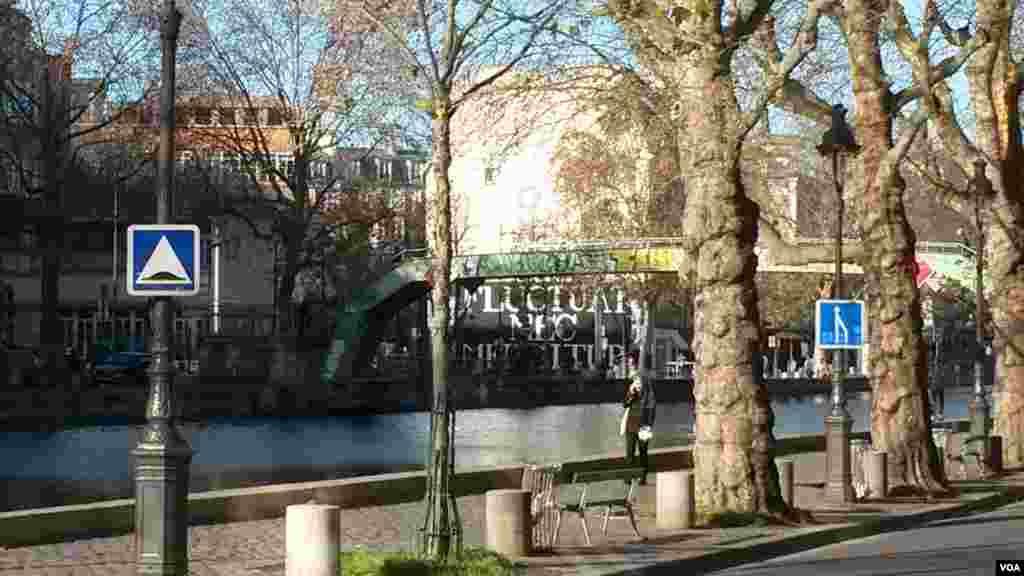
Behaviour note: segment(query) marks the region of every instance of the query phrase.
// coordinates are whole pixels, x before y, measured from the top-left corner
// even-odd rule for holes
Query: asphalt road
[[[951,575],[990,576],[996,573],[996,560],[1024,560],[1024,503],[1018,503],[989,513],[935,522],[918,528],[859,539],[714,573],[719,576],[816,576],[837,575],[850,576],[919,575],[942,576]]]

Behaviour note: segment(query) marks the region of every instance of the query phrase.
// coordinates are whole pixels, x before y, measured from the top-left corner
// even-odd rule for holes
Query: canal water
[[[182,434],[195,451],[190,470],[192,492],[282,482],[307,481],[422,468],[428,447],[429,413],[405,413],[354,417],[226,420],[181,425]],[[117,424],[44,432],[10,432],[0,435],[0,511],[132,496],[132,449],[138,441],[139,427]],[[618,431],[622,407],[616,404],[541,407],[527,410],[489,409],[459,411],[456,417],[456,464],[459,468],[527,463],[545,463],[624,450]],[[821,433],[829,405],[824,395],[773,401],[776,436],[801,433]],[[692,426],[692,407],[689,403],[658,404],[652,448],[685,445]],[[945,417],[966,418],[969,389],[952,389],[946,392]],[[867,430],[868,402],[860,394],[849,399],[848,408],[855,420],[854,431]]]

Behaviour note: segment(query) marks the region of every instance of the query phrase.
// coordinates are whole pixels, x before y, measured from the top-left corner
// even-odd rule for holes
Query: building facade
[[[219,280],[219,324],[223,334],[263,336],[275,331],[276,290],[282,269],[280,247],[251,229],[270,222],[256,214],[247,219],[223,216],[212,196],[234,186],[267,197],[282,189],[290,201],[288,182],[295,173],[295,125],[301,111],[282,107],[277,98],[236,99],[185,94],[177,103],[175,215],[178,222],[199,224],[203,238],[200,267],[200,292],[194,296],[174,299],[178,307],[174,330],[180,368],[196,368],[197,348],[212,326],[214,282]],[[64,175],[64,256],[59,291],[65,346],[88,352],[98,341],[125,348],[144,348],[148,319],[148,299],[127,295],[125,274],[127,226],[154,222],[154,165],[139,162],[155,155],[158,138],[158,102],[155,96],[129,106],[114,106],[93,97],[87,113],[79,115],[76,127],[96,130],[75,144],[83,163]],[[16,182],[7,187],[8,215],[18,210],[19,233],[5,235],[0,242],[0,279],[13,290],[16,313],[13,320],[13,343],[23,346],[38,346],[41,313],[40,250],[36,225],[45,214],[29,186]],[[347,183],[345,157],[328,142],[310,163],[308,204],[312,206],[314,189],[327,195],[319,205],[330,208],[332,194]],[[328,299],[327,278],[335,275],[323,273],[312,282],[297,281],[295,300]],[[391,168],[400,154],[367,150],[363,155]],[[61,78],[71,87],[83,82],[71,79],[72,62],[68,53],[60,62]],[[213,277],[214,245],[219,246],[220,279]],[[401,184],[407,188],[419,180],[406,178]]]

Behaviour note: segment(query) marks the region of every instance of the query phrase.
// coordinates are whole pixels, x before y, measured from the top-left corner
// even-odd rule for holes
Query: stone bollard
[[[872,450],[867,453],[868,461],[866,472],[870,497],[877,499],[885,498],[887,494],[887,453],[883,451],[878,451]]]
[[[286,553],[285,576],[335,576],[339,575],[340,511],[339,506],[311,504],[289,505],[286,509]]]
[[[1001,474],[1003,471],[1003,458],[1002,437],[994,435],[989,437],[988,455],[989,459],[988,465],[991,474]]]
[[[656,473],[656,527],[660,530],[676,530],[694,528],[695,500],[693,474],[691,470],[675,470]]]
[[[486,491],[485,504],[485,534],[486,548],[504,556],[521,557],[528,555],[532,540],[531,505],[531,494],[530,490],[512,489]]]
[[[780,488],[784,502],[791,507],[795,506],[794,499],[794,462],[790,459],[781,459],[777,461],[779,473]]]

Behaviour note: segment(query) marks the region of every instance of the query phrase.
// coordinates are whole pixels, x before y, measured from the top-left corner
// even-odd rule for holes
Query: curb
[[[616,572],[609,576],[651,576],[687,574],[705,574],[809,550],[842,542],[890,532],[905,530],[940,520],[951,519],[994,510],[1024,499],[1024,488],[1012,486],[1002,489],[998,492],[949,508],[882,518],[855,524],[848,524],[811,532],[782,537],[746,547],[728,548],[711,552],[698,557],[663,562]]]

